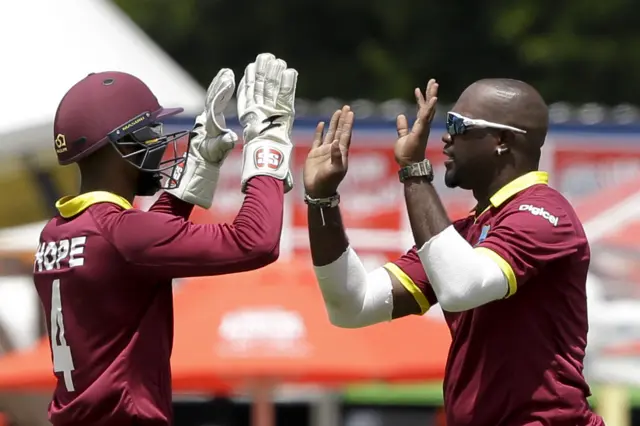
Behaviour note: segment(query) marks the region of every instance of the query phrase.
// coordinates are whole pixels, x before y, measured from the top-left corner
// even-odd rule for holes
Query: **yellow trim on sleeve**
[[[397,278],[406,290],[410,292],[418,304],[421,310],[420,315],[425,314],[429,310],[431,306],[428,300],[424,294],[411,278],[406,274],[403,270],[393,263],[388,263],[383,267],[386,269]]]
[[[475,249],[478,253],[486,256],[493,260],[500,268],[507,278],[509,287],[508,292],[505,298],[512,296],[517,290],[517,280],[515,274],[511,265],[504,259],[498,254],[492,250],[484,247],[476,247]]]

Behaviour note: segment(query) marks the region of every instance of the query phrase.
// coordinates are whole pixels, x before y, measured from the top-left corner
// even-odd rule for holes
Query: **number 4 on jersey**
[[[55,279],[52,284],[51,326],[51,343],[53,358],[53,364],[54,372],[59,372],[63,373],[64,380],[67,391],[72,392],[75,390],[71,374],[74,369],[73,361],[70,349],[66,342],[61,300],[60,283],[60,279]]]

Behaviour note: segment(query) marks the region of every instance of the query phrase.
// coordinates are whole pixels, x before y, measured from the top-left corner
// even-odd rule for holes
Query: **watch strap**
[[[322,209],[323,208],[333,208],[338,206],[340,202],[340,197],[338,193],[329,197],[321,198],[312,198],[306,193],[304,197],[304,201],[307,205]]]
[[[425,159],[425,160],[415,163],[409,165],[401,168],[398,172],[400,182],[404,182],[408,179],[412,177],[425,177],[430,183],[433,179],[433,170],[429,160]]]

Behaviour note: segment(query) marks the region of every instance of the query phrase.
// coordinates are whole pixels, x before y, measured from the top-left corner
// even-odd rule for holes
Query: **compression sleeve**
[[[330,321],[334,325],[345,328],[357,328],[391,320],[393,308],[392,291],[392,283],[388,272],[382,267],[368,273],[355,251],[349,246],[346,251],[335,261],[327,265],[314,267],[316,277],[324,299]]]
[[[442,309],[446,311],[457,312],[468,310],[505,297],[509,291],[508,280],[500,267],[493,258],[485,253],[487,250],[473,248],[456,230],[452,225],[426,242],[417,252]]]

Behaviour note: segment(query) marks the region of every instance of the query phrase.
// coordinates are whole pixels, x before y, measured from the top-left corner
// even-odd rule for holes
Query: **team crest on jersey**
[[[489,225],[484,225],[481,230],[481,233],[476,244],[475,243],[476,246],[486,239],[487,236],[491,226]]]
[[[261,169],[269,169],[274,171],[278,170],[281,166],[283,161],[284,155],[281,151],[275,148],[263,148],[261,147],[255,151],[254,158],[254,164],[256,168]]]

